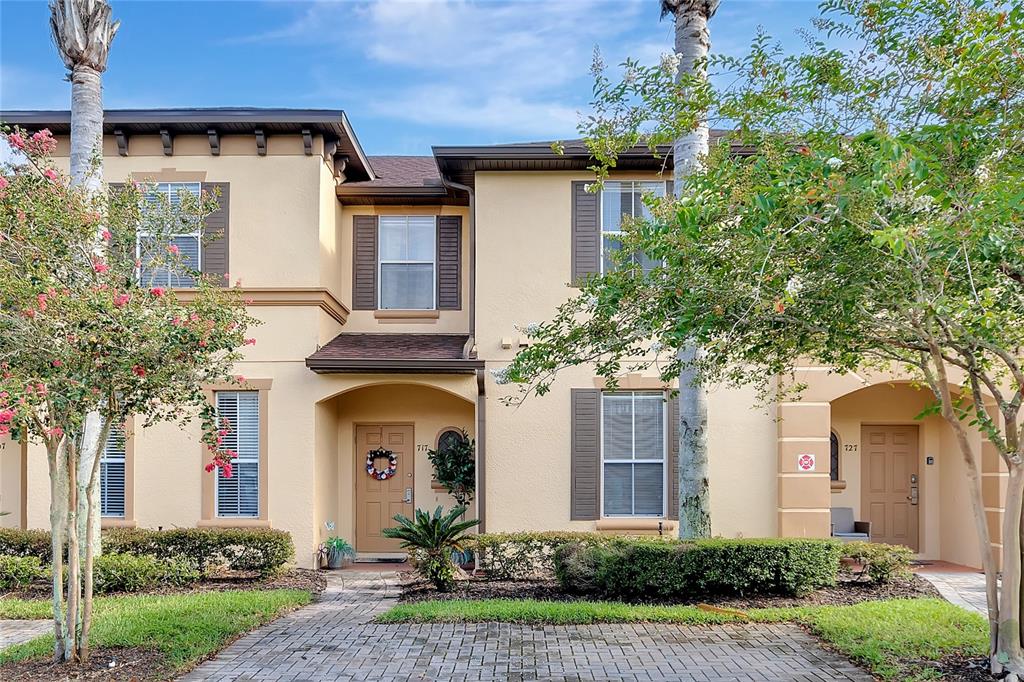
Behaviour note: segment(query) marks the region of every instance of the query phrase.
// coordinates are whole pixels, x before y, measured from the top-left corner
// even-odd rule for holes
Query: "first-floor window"
[[[436,238],[437,228],[435,216],[380,216],[379,221],[379,309],[384,310],[394,309],[405,310],[433,310],[436,306]]]
[[[125,474],[126,438],[123,425],[119,424],[111,424],[100,462],[100,508],[101,516],[123,518],[125,514]]]
[[[202,247],[202,233],[201,226],[198,222],[193,225],[183,225],[165,226],[159,234],[147,233],[144,225],[137,236],[137,255],[140,265],[139,278],[142,286],[183,287],[194,287],[196,283],[192,271],[201,271]],[[201,193],[201,183],[159,183],[145,195],[146,205],[155,206],[163,199],[172,207],[179,207],[183,193],[199,197]],[[177,267],[168,262],[168,249],[172,246],[176,247],[180,261],[184,267]]]
[[[660,392],[618,392],[602,394],[602,438],[603,516],[662,516],[665,512],[665,475],[666,443],[664,394]]]
[[[216,516],[225,517],[258,517],[260,512],[259,505],[260,408],[259,391],[218,391],[216,395],[216,406],[218,417],[227,422],[228,432],[220,445],[223,450],[233,450],[238,456],[231,460],[232,470],[230,478],[223,470],[218,470],[215,497]]]
[[[830,479],[833,481],[840,481],[840,450],[838,437],[834,432],[830,432]]]

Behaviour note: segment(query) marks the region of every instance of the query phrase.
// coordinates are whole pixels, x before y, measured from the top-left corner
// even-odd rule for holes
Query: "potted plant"
[[[328,569],[337,569],[342,568],[346,561],[354,559],[356,554],[355,549],[344,539],[336,536],[332,536],[325,541],[324,546],[326,553]]]

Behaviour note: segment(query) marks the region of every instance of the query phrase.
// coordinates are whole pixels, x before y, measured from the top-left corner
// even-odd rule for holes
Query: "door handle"
[[[911,494],[905,498],[910,502],[912,506],[918,505],[919,501],[918,488],[915,486],[911,488]]]
[[[413,499],[413,489],[410,487],[405,488],[404,498],[403,502],[407,504],[412,503]]]

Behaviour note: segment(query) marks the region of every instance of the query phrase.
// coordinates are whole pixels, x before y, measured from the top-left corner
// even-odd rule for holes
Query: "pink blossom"
[[[226,281],[230,281],[230,275],[229,273],[225,273],[224,276],[224,278]]]
[[[8,136],[8,141],[11,146],[16,149],[23,149],[25,146],[25,140],[17,133],[13,133]]]
[[[224,462],[221,467],[225,477],[228,478],[232,478],[232,465],[228,462]]]
[[[14,415],[14,411],[9,409],[0,410],[0,424],[8,424],[12,422]]]
[[[47,293],[41,293],[37,295],[38,309],[41,311],[45,311],[47,308]]]
[[[180,250],[178,246],[174,244],[172,244],[167,247],[167,249],[170,253],[174,255],[178,255]]]
[[[111,239],[111,234],[109,230],[105,229],[104,228],[101,232],[101,236],[103,240],[109,242]]]
[[[0,190],[5,189],[9,184],[8,180],[4,177],[0,175]]]
[[[245,377],[242,375],[237,375],[235,378],[238,383],[244,384],[245,382]]]
[[[200,340],[198,343],[199,346],[204,348],[207,347],[207,342],[204,340]]]
[[[46,169],[43,174],[47,178],[52,181],[56,181],[58,176],[56,171],[52,169]]]
[[[108,271],[110,269],[108,264],[97,258],[93,260],[93,268],[96,273],[101,274]]]
[[[140,365],[135,365],[132,369],[133,374],[139,377],[146,377],[146,369]]]
[[[44,383],[37,383],[35,386],[36,393],[42,396],[48,395],[48,390]]]
[[[115,306],[119,308],[125,306],[129,302],[131,298],[130,294],[117,294],[113,300]]]
[[[61,367],[63,364],[62,360],[57,359],[52,361],[52,365],[57,368]]]
[[[256,339],[254,338],[249,338],[244,340],[243,345],[255,345],[256,343]]]
[[[154,287],[150,289],[150,294],[154,297],[159,298],[165,295],[165,289],[161,287]]]
[[[210,473],[211,472],[216,468],[216,466],[213,462],[207,464],[204,468],[206,472]]]
[[[182,322],[180,317],[178,316],[174,316],[171,321],[172,325],[175,326],[180,326]]]
[[[47,435],[48,435],[54,438],[62,438],[64,433],[62,428],[58,426],[52,428],[47,431]]]

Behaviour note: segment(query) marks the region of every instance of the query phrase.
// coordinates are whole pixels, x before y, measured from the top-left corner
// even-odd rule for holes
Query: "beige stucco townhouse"
[[[367,156],[343,111],[193,109],[109,111],[105,123],[105,174],[108,181],[148,180],[167,193],[220,188],[222,208],[206,222],[216,240],[184,233],[176,241],[202,270],[238,280],[262,324],[238,369],[247,387],[210,386],[210,399],[233,424],[239,458],[231,480],[205,473],[198,428],[125,426],[108,441],[103,462],[104,525],[151,527],[238,526],[284,528],[294,537],[299,565],[309,566],[329,523],[364,556],[388,556],[399,548],[380,534],[393,514],[452,502],[433,481],[427,454],[462,428],[477,440],[478,490],[473,512],[487,531],[566,529],[611,532],[675,533],[675,406],[653,374],[627,374],[613,393],[586,366],[564,373],[550,394],[515,408],[500,403],[514,388],[497,384],[491,372],[504,366],[528,340],[517,329],[547,318],[572,292],[569,282],[603,267],[623,215],[642,211],[641,193],[666,191],[662,162],[641,150],[625,156],[601,195],[584,192],[589,159],[577,143],[556,157],[547,143],[436,147],[424,157]],[[709,386],[709,409],[713,532],[722,536],[829,536],[831,507],[852,507],[856,519],[871,520],[874,539],[907,544],[925,558],[980,565],[965,490],[964,468],[950,432],[936,416],[914,421],[929,397],[897,376],[835,375],[825,367],[805,367],[797,378],[809,386],[800,401],[755,408],[752,392]],[[30,528],[49,525],[46,459],[36,446],[0,440],[0,525]],[[975,437],[984,465],[984,491],[994,543],[999,543],[1003,475],[996,456]],[[2,120],[56,133],[65,164],[70,114],[56,111],[2,113]],[[382,448],[395,454],[398,473],[384,482],[366,472],[367,453]],[[188,277],[151,272],[187,297]]]

